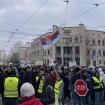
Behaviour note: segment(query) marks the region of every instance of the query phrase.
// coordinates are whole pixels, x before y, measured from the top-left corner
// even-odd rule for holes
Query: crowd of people
[[[74,105],[103,105],[103,103],[105,99],[104,87],[105,85],[105,75],[102,69],[103,68],[94,69],[93,71],[93,68],[87,68],[73,67],[73,68],[61,66],[62,67],[57,67],[42,65],[44,66],[38,66],[22,68],[10,65],[11,66],[1,66],[0,69],[0,92],[2,96],[2,99],[3,105],[65,105],[65,100],[67,100]],[[87,84],[88,90],[86,96],[80,96],[76,93],[75,88],[75,84],[77,80],[78,80],[81,79]]]

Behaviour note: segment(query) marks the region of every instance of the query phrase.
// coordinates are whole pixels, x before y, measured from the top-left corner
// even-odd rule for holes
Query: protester
[[[5,77],[4,83],[2,88],[2,92],[5,92],[1,95],[3,95],[4,100],[3,104],[4,102],[4,105],[18,105],[18,100],[20,89],[21,84],[20,81],[16,76],[16,72],[13,70],[11,70],[7,72],[7,76],[8,75],[6,79]]]
[[[40,97],[43,104],[43,105],[54,104],[55,102],[55,94],[52,87],[52,83],[51,80],[52,82],[51,77],[47,70],[45,70],[45,72],[42,78],[43,84],[44,84],[43,89],[43,93],[42,91],[41,97]]]
[[[97,70],[96,73],[92,78],[93,82],[93,87],[95,95],[95,105],[103,105],[103,101],[104,97],[103,99],[104,95],[104,86],[102,77],[101,77],[99,72]]]
[[[56,99],[55,103],[56,101],[55,105],[56,105],[60,104],[63,92],[64,86],[63,79],[62,81],[61,76],[58,72],[57,74],[56,81],[54,88],[55,96],[55,101]]]
[[[29,83],[25,83],[21,86],[20,93],[21,91],[21,96],[22,98],[19,105],[43,105],[41,101],[39,100],[41,99],[35,98],[35,91],[33,86]]]
[[[78,67],[76,67],[75,70],[75,75],[72,76],[71,80],[73,87],[73,102],[74,100],[73,105],[76,105],[78,101],[78,104],[81,105],[82,105],[82,97],[79,96],[75,91],[75,85],[74,87],[75,82],[79,79],[81,79],[81,75],[80,72],[81,74],[81,69]]]

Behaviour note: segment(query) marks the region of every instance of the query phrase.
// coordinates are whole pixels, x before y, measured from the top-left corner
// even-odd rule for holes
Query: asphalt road
[[[71,105],[73,104],[69,101],[65,101],[65,105]],[[4,105],[3,104],[1,100],[1,94],[0,96],[0,105]]]
[[[65,101],[65,105],[73,105],[72,102],[68,101]],[[0,98],[0,105],[4,105],[3,104],[1,101],[1,96]],[[105,103],[103,104],[105,105]],[[62,105],[62,104],[61,103],[61,105]]]

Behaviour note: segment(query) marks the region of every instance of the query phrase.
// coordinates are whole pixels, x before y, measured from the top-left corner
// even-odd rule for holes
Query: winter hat
[[[21,97],[29,97],[35,94],[35,92],[34,88],[31,84],[27,82],[28,83],[24,83],[21,87],[20,91],[21,93]]]
[[[105,74],[104,73],[101,67],[100,69],[99,67],[98,72],[99,72],[101,77]]]

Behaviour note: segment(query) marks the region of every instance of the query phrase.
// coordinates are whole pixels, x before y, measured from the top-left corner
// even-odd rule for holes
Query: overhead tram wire
[[[28,33],[17,32],[14,34],[21,34],[31,36],[39,36],[39,35]],[[0,31],[3,32],[9,33],[13,34],[14,32],[13,31],[1,30]]]
[[[67,1],[63,1],[67,3],[66,10],[64,23],[66,22],[66,20],[68,9],[68,0],[65,0]],[[65,23],[64,26],[65,28]]]
[[[9,42],[14,36],[17,31],[18,31],[30,20],[38,11],[48,0],[45,0],[39,7],[36,11],[35,9],[35,11],[23,24],[13,33],[12,34],[10,38],[8,40],[8,44]]]
[[[77,18],[87,13],[100,6],[105,3],[105,2],[101,2],[103,3],[99,4],[92,8],[84,12],[73,18],[64,23],[59,26],[61,26],[68,23]]]
[[[97,5],[99,3],[94,4],[96,3],[85,2],[79,1],[67,1],[69,2],[82,4],[91,5]]]
[[[26,27],[22,27],[22,28],[26,29],[39,31],[45,32],[47,32],[42,29],[37,29]],[[0,21],[1,24],[3,24],[11,26],[21,27],[21,26],[12,24],[7,23],[3,22]],[[47,29],[46,28],[46,30],[47,30]]]

